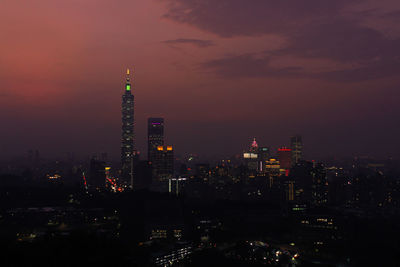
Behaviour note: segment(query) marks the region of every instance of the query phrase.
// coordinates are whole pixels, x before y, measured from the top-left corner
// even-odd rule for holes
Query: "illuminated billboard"
[[[243,153],[243,158],[248,159],[256,159],[258,158],[258,154],[252,153]]]

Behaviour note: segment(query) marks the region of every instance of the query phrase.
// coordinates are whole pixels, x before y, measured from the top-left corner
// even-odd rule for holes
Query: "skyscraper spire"
[[[126,80],[125,89],[126,91],[130,91],[131,89],[130,73],[130,69],[128,68],[126,72]]]
[[[252,152],[258,152],[258,144],[255,137],[254,139],[253,137],[252,145],[251,143],[250,150]]]
[[[256,138],[253,138],[253,143],[252,141],[251,147],[256,148],[258,148],[258,145],[256,141]]]

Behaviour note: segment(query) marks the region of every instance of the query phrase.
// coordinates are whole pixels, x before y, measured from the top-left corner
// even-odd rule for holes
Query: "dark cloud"
[[[336,19],[335,21],[323,22],[311,25],[291,37],[292,41],[289,46],[281,50],[281,54],[285,54],[296,55],[300,57],[323,58],[346,62],[361,62],[374,61],[378,59],[388,59],[400,54],[397,49],[400,44],[400,39],[391,40],[386,37],[379,31],[359,25],[355,21],[343,19]]]
[[[332,71],[310,72],[304,68],[299,66],[275,67],[271,63],[270,57],[263,54],[246,54],[229,56],[201,63],[201,67],[206,71],[210,71],[223,78],[261,78],[274,77],[297,78],[310,78],[342,83],[355,82],[377,79],[398,75],[400,72],[400,59],[384,60],[377,60],[371,63],[351,69]]]
[[[380,79],[393,76],[397,76],[400,72],[400,60],[392,60],[378,61],[368,65],[361,67],[348,70],[343,70],[328,72],[323,72],[313,75],[313,77],[322,79],[330,81],[343,82],[357,82],[369,80]]]
[[[163,41],[163,43],[171,45],[187,44],[196,46],[202,48],[213,46],[215,45],[213,41],[209,40],[190,39],[186,39],[180,38],[181,39],[169,40]]]
[[[381,16],[381,18],[387,18],[391,19],[400,20],[400,10],[396,10],[396,11],[389,12],[384,14],[384,15]]]
[[[273,0],[252,0],[251,2],[244,0],[221,0],[217,1],[211,0],[169,0],[170,3],[169,10],[164,16],[175,21],[192,25],[206,31],[212,32],[223,37],[230,37],[239,35],[246,36],[251,36],[271,33],[294,32],[302,27],[311,23],[317,19],[328,19],[337,16],[343,8],[343,7],[352,3],[359,2],[359,0],[283,0],[279,1]]]
[[[223,37],[246,36],[253,36],[265,34],[277,34],[288,40],[286,47],[270,52],[271,57],[288,56],[306,59],[326,59],[355,65],[353,69],[348,68],[332,72],[308,73],[303,68],[274,68],[270,63],[269,56],[256,57],[252,54],[241,55],[217,59],[204,63],[202,67],[213,69],[218,75],[233,77],[257,77],[282,76],[295,77],[304,76],[346,82],[386,77],[400,73],[399,52],[400,39],[391,39],[378,30],[365,26],[362,22],[367,18],[380,17],[379,8],[366,6],[358,11],[350,11],[350,7],[358,3],[366,3],[366,1],[356,0],[337,1],[313,0],[302,1],[296,0],[253,0],[250,5],[246,0],[222,0],[217,2],[209,0],[198,1],[194,0],[170,0],[171,4],[166,17],[181,23],[190,24],[203,30],[211,32]],[[399,11],[393,11],[386,16],[393,19],[399,17]]]
[[[292,55],[303,58],[324,59],[333,60],[339,62],[352,64],[356,67],[330,72],[322,72],[314,76],[318,78],[343,82],[354,82],[382,78],[400,74],[400,52],[398,48],[400,45],[400,39],[391,39],[387,37],[382,33],[376,30],[360,25],[355,21],[342,18],[328,22],[311,25],[291,38],[291,43],[285,48],[275,52],[276,55]]]
[[[201,67],[207,70],[211,70],[215,72],[219,76],[231,78],[250,77],[264,77],[275,76],[273,77],[282,76],[298,76],[301,74],[302,68],[298,67],[294,67],[274,68],[270,63],[270,58],[264,55],[250,54],[245,54],[243,55],[235,55],[209,61],[202,64],[201,63]]]

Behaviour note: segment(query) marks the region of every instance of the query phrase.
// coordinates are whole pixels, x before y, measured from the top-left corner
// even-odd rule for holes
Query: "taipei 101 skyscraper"
[[[124,93],[122,96],[122,128],[121,151],[121,161],[122,173],[125,178],[131,178],[131,187],[132,185],[132,178],[133,160],[136,153],[135,149],[134,128],[134,96],[132,93],[133,83],[130,78],[130,71],[131,70],[127,69],[126,76],[126,80],[125,84]]]

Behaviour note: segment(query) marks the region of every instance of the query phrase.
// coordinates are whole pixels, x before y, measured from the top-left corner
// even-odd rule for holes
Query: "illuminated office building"
[[[292,151],[290,148],[282,147],[280,148],[278,148],[278,158],[280,162],[281,169],[289,170],[291,167]]]
[[[290,202],[295,200],[295,181],[291,180],[286,180],[284,183],[285,186],[286,200]]]
[[[260,160],[264,161],[269,160],[270,156],[270,148],[268,147],[260,147],[259,150],[258,154],[260,159]]]
[[[323,164],[319,163],[313,162],[313,168],[311,172],[312,180],[312,204],[315,206],[322,206],[327,204],[328,200],[328,181],[327,176],[326,169]]]
[[[148,158],[149,162],[153,162],[155,158],[157,151],[157,147],[165,145],[164,144],[164,119],[162,118],[149,118],[148,121]]]
[[[291,150],[292,156],[292,165],[294,165],[298,163],[302,160],[303,156],[302,149],[303,151],[303,147],[302,138],[300,135],[296,135],[296,136],[291,137],[291,147],[290,147],[292,151]]]
[[[185,185],[187,181],[187,178],[183,178],[182,177],[178,178],[169,178],[168,185],[168,191],[170,194],[174,194],[178,195],[182,192]]]
[[[274,158],[271,158],[264,163],[266,163],[265,167],[265,171],[268,175],[269,181],[269,187],[271,188],[276,182],[278,178],[281,174],[281,169],[279,160],[278,160]]]
[[[250,171],[255,171],[259,170],[259,157],[258,152],[259,154],[259,148],[255,138],[254,138],[252,142],[248,151],[243,153],[243,159],[245,160],[246,164]]]
[[[153,177],[161,181],[172,177],[174,173],[174,158],[173,147],[171,146],[158,146],[156,151],[155,154],[154,160],[152,163],[153,173]]]
[[[133,87],[130,78],[130,71],[128,68],[126,75],[126,80],[125,84],[124,93],[122,96],[122,128],[121,151],[121,164],[122,168],[123,176],[127,177],[131,176],[134,155],[136,154],[134,140],[134,96],[132,93],[132,89]]]
[[[268,147],[260,147],[259,150],[258,155],[259,165],[259,172],[261,173],[265,173],[265,169],[266,161],[268,161],[270,158],[270,148]]]

